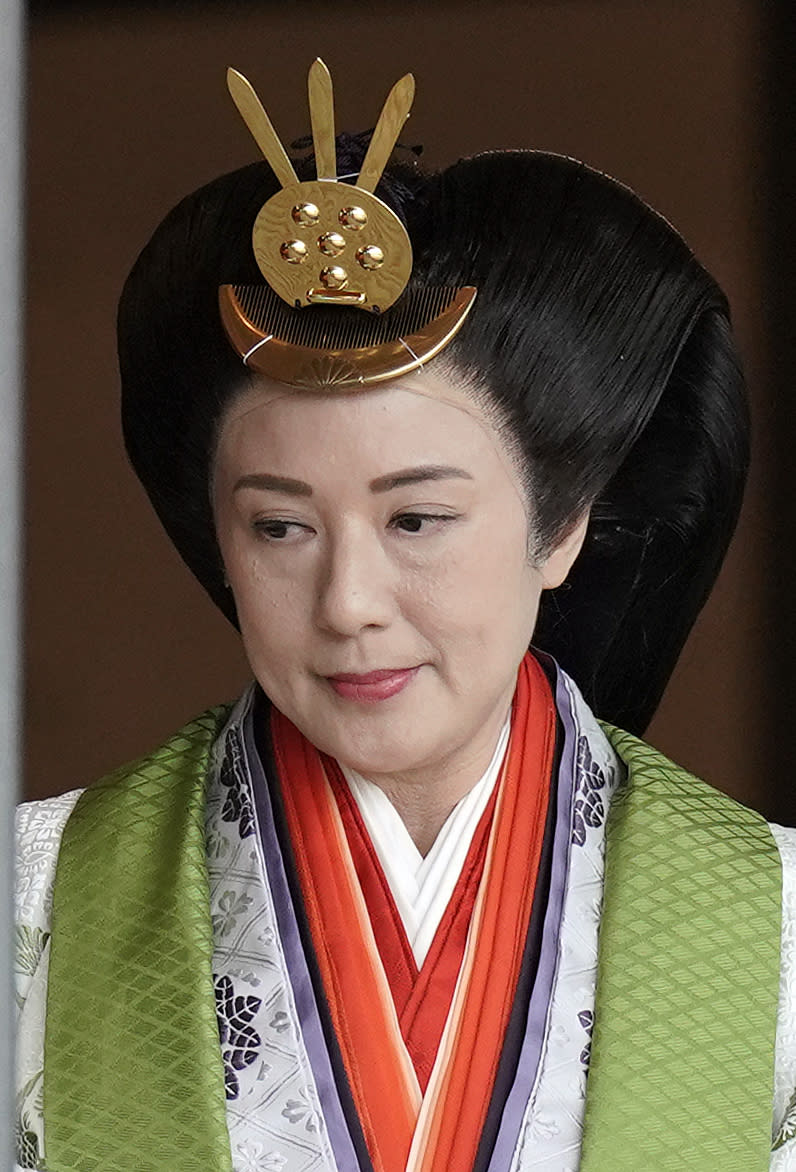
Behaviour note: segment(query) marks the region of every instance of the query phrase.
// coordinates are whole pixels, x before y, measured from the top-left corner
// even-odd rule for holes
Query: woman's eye
[[[287,539],[294,539],[301,536],[307,527],[296,522],[273,518],[253,521],[253,527],[258,535],[270,541],[283,541]]]
[[[402,532],[414,534],[432,530],[444,523],[453,521],[455,517],[448,514],[434,514],[415,512],[406,512],[398,515],[391,520],[391,526]]]

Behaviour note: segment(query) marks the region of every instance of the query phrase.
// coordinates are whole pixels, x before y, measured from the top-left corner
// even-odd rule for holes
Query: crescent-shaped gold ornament
[[[433,358],[449,343],[461,327],[476,297],[476,288],[427,287],[407,293],[390,312],[378,316],[360,311],[342,314],[338,307],[319,307],[303,312],[290,311],[267,286],[223,286],[219,290],[220,314],[228,337],[248,368],[285,384],[308,389],[342,389],[371,385],[405,374]]]

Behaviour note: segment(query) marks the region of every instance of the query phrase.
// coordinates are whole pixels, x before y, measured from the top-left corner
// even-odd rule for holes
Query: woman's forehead
[[[225,467],[233,476],[266,469],[313,480],[325,467],[363,479],[392,473],[397,469],[429,464],[461,467],[478,477],[507,477],[517,489],[520,478],[502,437],[482,405],[462,381],[449,374],[420,370],[394,381],[360,391],[342,392],[313,392],[299,391],[263,379],[255,382],[232,401],[221,423],[216,452],[216,475]]]
[[[292,428],[309,429],[314,432],[332,426],[338,437],[347,433],[354,439],[380,433],[401,442],[433,436],[438,442],[446,437],[453,443],[487,441],[493,445],[497,435],[483,408],[464,384],[447,374],[421,370],[382,385],[353,391],[309,391],[293,389],[260,377],[235,398],[225,412],[219,430],[220,443],[234,435],[237,445],[249,436],[254,440],[271,434],[275,442],[288,442]]]
[[[458,374],[448,362],[435,361],[398,378],[364,387],[346,387],[340,390],[328,387],[320,387],[316,390],[288,386],[262,375],[256,375],[249,384],[236,395],[225,411],[225,419],[235,418],[257,407],[284,401],[296,404],[305,404],[309,407],[335,403],[356,403],[382,400],[392,392],[400,391],[465,409],[475,407],[474,398],[466,379]]]

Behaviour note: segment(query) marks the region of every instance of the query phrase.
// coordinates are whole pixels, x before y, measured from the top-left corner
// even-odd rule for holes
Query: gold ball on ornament
[[[320,212],[317,206],[311,202],[305,202],[293,207],[291,214],[294,222],[302,226],[313,226],[318,223],[320,216]]]
[[[285,242],[281,245],[280,254],[285,261],[292,264],[301,264],[306,258],[308,251],[306,244],[302,241],[297,239],[293,239]]]
[[[321,282],[326,289],[332,290],[343,289],[346,285],[348,281],[348,276],[346,270],[340,266],[328,266],[321,270],[320,277]]]
[[[344,250],[346,242],[343,236],[339,232],[331,231],[322,235],[318,241],[318,246],[321,252],[328,256],[336,256]]]
[[[376,245],[370,245],[359,249],[356,254],[356,259],[363,268],[367,270],[375,270],[382,266],[384,262],[384,254],[382,249]]]
[[[356,206],[350,206],[341,210],[338,217],[342,226],[350,230],[358,231],[366,226],[368,221],[367,213],[363,208]]]

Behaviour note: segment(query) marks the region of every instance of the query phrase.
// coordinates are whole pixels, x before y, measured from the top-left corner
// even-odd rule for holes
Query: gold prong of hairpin
[[[332,80],[324,63],[317,58],[308,71],[308,91],[317,179],[300,182],[266,112],[248,80],[232,68],[228,72],[228,88],[236,106],[282,188],[264,204],[255,221],[251,238],[257,265],[271,288],[290,306],[299,307],[315,303],[348,305],[381,313],[393,305],[405,288],[412,270],[412,246],[403,224],[391,209],[373,194],[408,116],[414,96],[414,79],[409,73],[394,85],[381,111],[356,184],[342,183],[337,180]]]
[[[227,83],[229,91],[243,119],[282,187],[289,186],[297,183],[298,179],[292,164],[253,88],[246,78],[231,67],[227,72]]]
[[[357,182],[358,188],[368,192],[374,191],[398,139],[401,129],[409,115],[414,98],[415,88],[414,77],[408,73],[393,86],[386,100],[373,133]]]
[[[336,148],[334,118],[333,90],[331,76],[324,62],[318,57],[310,67],[308,78],[308,94],[317,179],[336,179]]]

